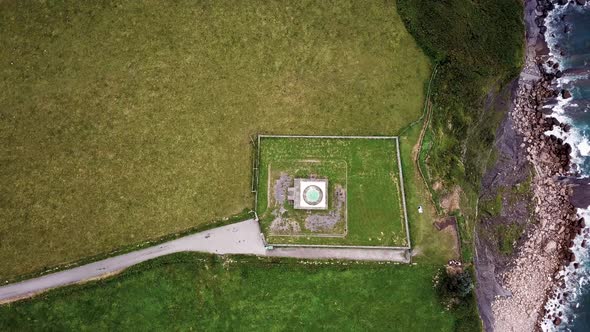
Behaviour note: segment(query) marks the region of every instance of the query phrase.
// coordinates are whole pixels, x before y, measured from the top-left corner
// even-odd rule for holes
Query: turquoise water
[[[559,63],[564,76],[558,80],[560,88],[569,90],[572,94],[572,98],[568,99],[558,98],[557,105],[553,107],[553,115],[561,121],[569,123],[572,127],[570,133],[561,133],[561,137],[573,147],[572,160],[578,167],[580,177],[586,177],[590,175],[590,3],[583,7],[575,4],[569,4],[552,11],[546,22],[548,27],[547,40],[552,54]],[[577,270],[570,267],[565,271],[569,294],[568,299],[558,306],[558,311],[562,312],[564,320],[558,329],[564,331],[590,331],[590,249],[580,245],[583,239],[580,237],[574,242],[579,246],[574,250],[581,266]],[[590,210],[579,210],[579,214],[586,217],[586,224],[590,224]],[[548,324],[546,329],[553,329],[553,324]]]
[[[316,202],[320,200],[320,195],[319,191],[314,188],[311,188],[308,192],[307,190],[306,196],[307,200],[311,202]]]

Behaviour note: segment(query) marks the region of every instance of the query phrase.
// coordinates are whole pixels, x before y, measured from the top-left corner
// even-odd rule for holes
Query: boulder
[[[555,241],[551,240],[545,246],[544,251],[549,254],[554,252],[557,248],[557,243]]]
[[[577,4],[582,6],[585,5],[586,1],[587,0],[576,0],[576,2]]]
[[[546,118],[546,122],[549,126],[553,127],[554,126],[559,126],[560,124],[560,123],[556,118],[552,117],[548,117]]]
[[[565,99],[571,98],[572,97],[571,92],[565,89],[564,88],[561,92],[562,97]]]
[[[547,30],[547,27],[543,25],[544,26],[540,26],[539,29],[539,33],[541,34],[545,34]]]

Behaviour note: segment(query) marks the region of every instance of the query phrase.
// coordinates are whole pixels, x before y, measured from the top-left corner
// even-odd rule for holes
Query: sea
[[[590,1],[582,6],[573,1],[563,6],[557,5],[555,10],[551,11],[545,21],[548,30],[545,34],[551,57],[559,63],[559,68],[564,75],[557,80],[559,89],[568,90],[571,94],[571,98],[564,98],[561,94],[554,103],[546,106],[559,121],[571,125],[571,129],[567,133],[560,130],[554,130],[545,134],[553,134],[563,139],[572,147],[571,159],[577,173],[576,177],[585,178],[590,177]],[[549,331],[590,331],[590,206],[585,208],[578,208],[578,214],[585,218],[586,226],[581,235],[576,238],[573,250],[580,267],[576,269],[572,264],[561,272],[566,282],[566,296],[549,302],[547,307],[555,312],[561,313],[561,323],[557,326],[551,321],[544,321],[543,329]]]

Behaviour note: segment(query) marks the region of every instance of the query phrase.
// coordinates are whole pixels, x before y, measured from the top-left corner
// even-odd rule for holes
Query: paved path
[[[187,251],[203,252],[219,254],[244,254],[264,256],[289,257],[317,259],[344,259],[361,260],[409,262],[405,250],[377,249],[343,249],[321,248],[278,248],[271,250],[265,250],[260,234],[260,229],[257,221],[251,219],[245,221],[201,232],[157,245],[74,268],[0,287],[0,304],[28,297],[58,287],[82,282],[114,274],[136,264],[158,257],[178,252]]]

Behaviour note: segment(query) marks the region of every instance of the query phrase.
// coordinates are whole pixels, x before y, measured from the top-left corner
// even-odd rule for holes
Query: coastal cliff
[[[547,31],[544,21],[550,11],[568,2],[541,0],[525,2],[526,40],[527,44],[525,64],[513,93],[513,102],[498,133],[495,145],[499,155],[496,162],[487,172],[482,181],[483,186],[482,198],[498,196],[504,199],[500,201],[501,213],[495,216],[481,217],[476,233],[476,271],[478,282],[477,294],[480,313],[487,331],[531,331],[558,326],[562,321],[562,312],[558,310],[546,310],[548,300],[561,300],[568,294],[561,291],[564,285],[564,276],[561,272],[565,266],[578,264],[572,250],[573,240],[583,232],[586,223],[577,214],[573,202],[582,206],[588,203],[578,195],[574,195],[574,191],[580,191],[579,186],[574,187],[572,181],[563,181],[575,175],[575,168],[570,165],[571,146],[559,138],[545,132],[556,130],[567,132],[571,128],[552,117],[545,106],[559,95],[566,99],[571,95],[569,91],[558,89],[555,80],[563,75],[559,64],[550,57],[545,38]],[[514,250],[502,253],[490,228],[500,227],[515,226],[519,234],[513,241]],[[583,1],[578,1],[577,5],[584,5]],[[517,190],[524,187],[528,190]]]

